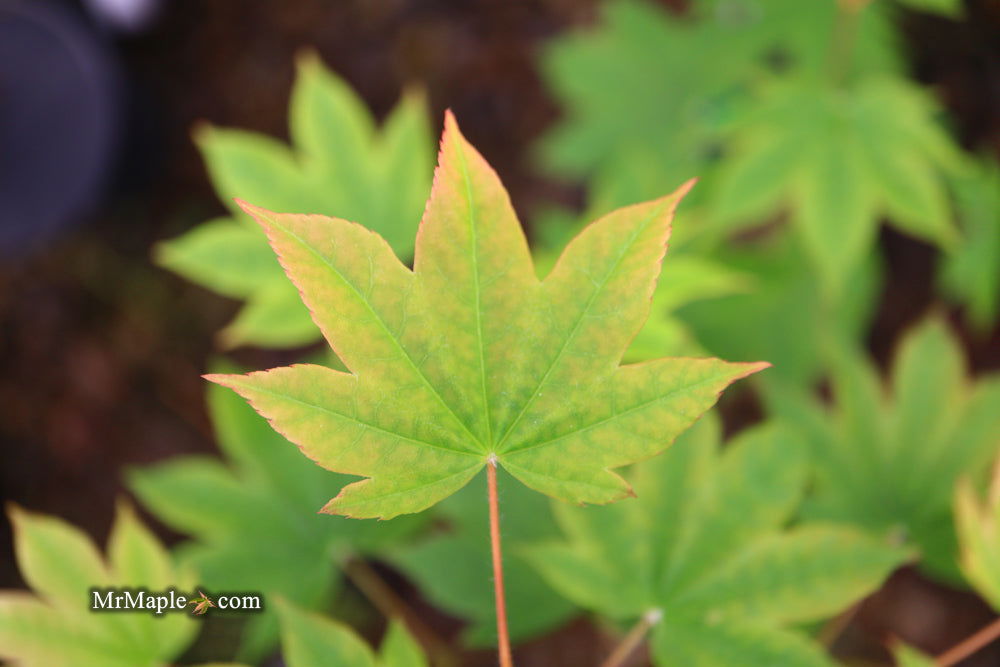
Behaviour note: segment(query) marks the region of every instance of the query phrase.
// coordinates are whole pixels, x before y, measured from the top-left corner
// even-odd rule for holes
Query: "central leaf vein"
[[[491,448],[493,444],[492,433],[492,422],[487,388],[485,355],[482,324],[481,290],[478,260],[479,254],[475,204],[465,155],[460,146],[458,150],[459,160],[462,170],[468,205],[468,220],[472,241],[471,257],[473,266],[477,336],[479,352],[481,387],[483,398],[483,405],[486,423],[487,435],[487,441]]]

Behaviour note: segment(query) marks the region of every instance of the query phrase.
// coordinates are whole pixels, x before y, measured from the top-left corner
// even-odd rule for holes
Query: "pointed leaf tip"
[[[403,85],[403,89],[400,98],[407,104],[413,104],[426,105],[428,96],[426,87],[421,81],[408,81]]]
[[[238,377],[242,377],[238,374],[208,373],[201,376],[204,379],[215,384],[226,387],[232,388],[233,380]]]
[[[760,361],[756,362],[745,362],[733,365],[742,366],[744,371],[734,376],[733,382],[747,378],[750,376],[772,367],[772,363],[765,361]]]
[[[657,204],[664,203],[669,204],[664,212],[667,219],[666,221],[668,228],[672,228],[673,223],[673,219],[681,202],[689,193],[698,182],[698,178],[691,178],[683,183],[673,191],[656,199],[651,202]]]
[[[262,217],[272,212],[268,210],[250,203],[238,197],[234,197],[233,200],[241,209],[260,223],[263,224]]]
[[[212,124],[206,120],[202,119],[197,119],[191,126],[190,133],[191,141],[204,151],[204,144],[209,140],[209,136],[213,130]]]
[[[444,159],[444,152],[447,146],[456,138],[464,138],[458,125],[456,117],[450,108],[447,108],[444,113],[444,117],[441,135],[439,138],[437,160],[434,172],[434,178],[432,184],[432,189],[436,185],[438,173]]]
[[[26,510],[17,503],[13,501],[5,501],[4,506],[5,512],[9,519],[12,525],[14,524],[16,519],[26,513]]]
[[[294,55],[296,68],[301,71],[310,68],[319,66],[322,64],[320,56],[318,52],[314,47],[306,46],[298,49]]]
[[[452,110],[449,107],[445,112],[442,134],[440,140],[440,150],[444,151],[446,146],[452,143],[457,143],[474,152],[479,153],[477,149],[469,143],[463,132],[462,132],[456,117]],[[438,166],[440,168],[442,155],[439,155]]]
[[[679,200],[683,199],[695,186],[699,181],[699,177],[692,177],[686,181],[676,190],[676,194]]]

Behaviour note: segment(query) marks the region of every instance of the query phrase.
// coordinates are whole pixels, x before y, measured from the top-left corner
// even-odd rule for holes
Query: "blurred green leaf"
[[[621,153],[647,152],[663,164],[661,170],[669,183],[677,183],[701,172],[718,150],[719,130],[729,122],[747,89],[765,72],[813,74],[826,71],[829,47],[837,10],[835,0],[720,0],[695,2],[685,15],[674,15],[647,2],[620,0],[604,4],[598,26],[556,38],[550,45],[542,61],[546,81],[565,109],[566,117],[541,143],[542,156],[551,169],[573,178],[627,165]],[[855,67],[871,73],[896,72],[900,65],[887,12],[881,6],[866,8],[860,17],[855,43]],[[651,197],[647,192],[629,200],[634,201]]]
[[[983,499],[979,498],[971,479],[962,479],[956,494],[955,507],[956,525],[961,547],[961,570],[973,587],[990,605],[994,610],[1000,612],[1000,462],[994,470],[988,494]],[[994,436],[994,454],[1000,457],[1000,429],[996,429]]]
[[[233,393],[213,385],[208,391],[209,405],[219,444],[230,464],[206,457],[186,457],[131,471],[128,482],[135,493],[154,514],[172,528],[195,538],[180,551],[199,571],[202,583],[211,590],[259,590],[314,608],[328,601],[339,587],[338,563],[356,554],[369,555],[412,534],[424,522],[420,517],[407,517],[389,522],[361,522],[316,513],[329,497],[349,482],[349,477],[324,470],[306,458]],[[251,619],[244,633],[243,657],[256,658],[277,640],[277,624],[273,613],[267,610]]]
[[[755,429],[721,451],[718,422],[707,417],[684,435],[664,455],[633,467],[631,478],[638,497],[607,507],[578,508],[560,504],[554,510],[567,540],[527,549],[533,564],[554,587],[576,603],[621,622],[644,617],[655,622],[649,639],[656,665],[832,665],[821,648],[788,626],[831,616],[877,587],[886,575],[908,557],[908,553],[847,527],[811,523],[786,529],[803,492],[807,475],[806,454],[789,433],[771,425]]]
[[[542,143],[542,155],[554,170],[571,177],[588,176],[594,213],[649,197],[651,192],[699,173],[708,177],[685,206],[704,205],[707,226],[697,232],[713,236],[772,221],[776,214],[787,212],[822,281],[825,301],[845,299],[846,285],[872,248],[881,216],[910,235],[950,248],[958,240],[944,178],[960,166],[963,155],[937,123],[938,109],[929,96],[902,78],[891,3],[880,2],[861,7],[851,28],[844,28],[835,0],[724,0],[696,2],[684,14],[673,14],[643,2],[625,0],[606,4],[599,26],[554,40],[544,61],[548,81],[565,106],[565,118]],[[832,44],[847,38],[837,31],[851,29],[850,49],[841,65],[844,87],[831,74]]]
[[[734,129],[732,152],[722,161],[712,208],[714,223],[730,230],[767,221],[767,215],[786,209],[829,293],[838,294],[873,246],[880,216],[887,215],[894,226],[911,235],[948,247],[958,241],[944,177],[962,166],[961,154],[935,122],[935,107],[922,91],[902,81],[870,78],[843,90],[806,79],[780,83],[768,89],[756,108]]]
[[[897,667],[935,667],[937,663],[929,656],[915,648],[898,642],[892,649],[893,656]]]
[[[381,644],[379,660],[381,667],[427,667],[428,663],[421,648],[414,638],[407,630],[401,621],[391,621]]]
[[[840,31],[840,0],[815,0],[808,2],[797,0],[696,0],[695,6],[710,8],[714,15],[721,17],[738,29],[756,57],[768,65],[769,72],[788,73],[798,77],[817,77],[829,74],[832,43],[846,38]],[[893,6],[880,0],[864,4],[856,16],[849,60],[845,75],[892,75],[901,73],[904,67],[901,46],[894,24]]]
[[[818,379],[824,367],[823,341],[836,339],[855,340],[862,336],[873,316],[881,272],[873,256],[851,275],[846,292],[851,296],[832,306],[825,298],[818,279],[810,272],[808,262],[795,239],[778,236],[754,245],[726,247],[709,256],[714,262],[746,277],[747,290],[709,301],[687,304],[676,314],[693,332],[694,337],[712,354],[725,358],[757,358],[769,360],[774,366],[757,381],[766,384],[778,381],[805,388]]]
[[[495,646],[496,638],[493,580],[490,557],[490,542],[485,477],[479,476],[467,486],[435,507],[435,515],[447,522],[448,530],[417,543],[393,551],[391,561],[410,577],[433,603],[448,613],[468,620],[470,624],[462,636],[472,646]],[[501,529],[503,537],[506,598],[511,639],[516,643],[542,634],[562,624],[575,612],[575,608],[547,586],[519,553],[520,549],[537,541],[556,537],[558,533],[546,499],[499,470]]]
[[[876,370],[855,351],[838,349],[831,356],[834,404],[829,411],[797,392],[772,391],[769,401],[772,410],[800,428],[812,446],[816,488],[804,507],[804,517],[847,521],[884,536],[890,536],[920,548],[923,567],[933,574],[956,581],[956,540],[951,518],[951,500],[956,479],[983,467],[996,454],[1000,429],[1000,377],[993,376],[974,382],[968,378],[960,346],[943,322],[931,318],[907,335],[902,342],[891,372],[891,396],[884,393]]]
[[[953,180],[964,237],[961,244],[945,258],[942,278],[947,291],[966,305],[968,319],[980,332],[985,332],[994,326],[1000,307],[1000,166],[993,160],[980,164],[974,169]]]
[[[677,310],[690,304],[708,302],[730,295],[750,292],[754,287],[753,278],[745,272],[712,260],[691,255],[678,254],[665,261],[660,281],[652,299],[652,309],[649,319],[633,340],[625,355],[626,362],[641,361],[658,358],[670,354],[704,356],[705,352],[685,323],[675,315]],[[762,357],[731,357],[736,358],[766,358]]]
[[[287,667],[317,667],[321,665],[334,665],[338,667],[427,667],[428,663],[419,647],[400,622],[393,620],[390,624],[378,655],[350,628],[318,614],[308,612],[286,602],[278,601],[277,606],[281,619],[282,653]]]
[[[220,294],[246,301],[246,307],[220,335],[225,346],[251,344],[268,347],[289,347],[310,343],[321,337],[293,286],[287,281],[260,228],[251,222],[233,202],[234,198],[250,199],[273,210],[330,215],[360,223],[381,234],[404,262],[412,258],[414,237],[431,179],[433,154],[425,102],[421,93],[409,90],[379,130],[361,100],[344,82],[327,70],[312,52],[300,58],[289,111],[293,147],[259,134],[204,126],[195,133],[218,196],[233,211],[233,218],[210,221],[175,239],[160,244],[155,252],[158,263]]]
[[[899,4],[913,10],[937,14],[951,18],[960,18],[964,13],[964,6],[962,0],[898,0]]]
[[[165,664],[179,656],[196,635],[199,625],[186,613],[171,612],[156,618],[152,612],[96,613],[90,610],[92,588],[142,588],[154,593],[175,589],[182,595],[187,594],[195,582],[190,572],[176,565],[158,540],[142,525],[128,506],[120,503],[108,545],[108,560],[102,559],[93,543],[83,532],[58,519],[10,506],[9,515],[14,528],[15,549],[21,573],[36,595],[18,591],[0,591],[0,657],[25,665],[72,665],[76,667],[126,667]]]
[[[615,2],[605,5],[600,27],[562,36],[551,44],[542,62],[547,83],[566,109],[567,116],[545,139],[541,147],[544,160],[553,170],[574,177],[591,172],[611,160],[621,148],[650,143],[662,156],[669,156],[671,181],[677,183],[691,177],[696,171],[691,165],[701,164],[705,138],[711,134],[712,118],[699,107],[705,97],[714,92],[726,65],[712,67],[714,54],[738,64],[738,55],[722,49],[703,50],[706,35],[645,2]],[[706,59],[690,59],[690,53],[705,53]]]

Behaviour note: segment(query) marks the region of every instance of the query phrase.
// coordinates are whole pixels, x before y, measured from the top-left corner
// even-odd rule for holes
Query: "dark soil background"
[[[188,131],[199,118],[286,138],[286,109],[296,50],[315,45],[327,63],[349,81],[381,117],[391,108],[406,81],[425,82],[437,124],[446,105],[455,111],[467,136],[498,170],[524,220],[541,201],[581,202],[580,189],[547,181],[531,170],[528,147],[560,114],[540,82],[535,59],[544,42],[566,28],[594,21],[596,0],[474,1],[450,0],[302,0],[270,2],[172,0],[146,30],[127,35],[99,27],[82,5],[56,2],[97,33],[117,66],[123,122],[115,166],[99,205],[80,211],[64,231],[12,249],[0,266],[0,496],[31,509],[58,515],[105,540],[124,468],[178,455],[215,450],[204,408],[202,372],[213,349],[214,336],[237,306],[155,267],[149,259],[152,245],[224,210],[212,192]],[[901,15],[916,77],[935,86],[954,117],[963,145],[1000,152],[1000,1],[970,0],[968,18],[959,22],[907,13]],[[877,639],[896,633],[933,652],[945,648],[991,619],[988,608],[969,594],[951,591],[904,570],[859,610],[838,645],[845,653],[875,655]],[[931,304],[935,255],[929,247],[888,231],[881,237],[890,272],[869,346],[884,361],[899,333]],[[608,640],[583,620],[515,651],[521,665],[583,665],[603,654]],[[1000,369],[1000,335],[965,336],[976,372]],[[9,525],[0,518],[0,588],[22,586],[14,563]],[[396,574],[381,571],[444,635],[457,631],[457,622],[435,615]],[[236,356],[252,368],[284,363],[288,355],[243,349]],[[731,419],[742,423],[754,410],[752,401],[736,399],[728,406]],[[1000,651],[993,650],[966,664],[1000,665]],[[493,656],[470,656],[470,664],[492,664]]]

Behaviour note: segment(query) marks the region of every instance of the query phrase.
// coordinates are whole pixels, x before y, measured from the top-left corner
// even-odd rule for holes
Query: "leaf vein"
[[[572,330],[563,342],[557,354],[553,359],[532,393],[497,445],[496,449],[501,450],[503,446],[539,395],[540,390],[560,360],[581,326],[598,295],[605,286],[620,265],[624,257],[634,244],[636,239],[654,217],[660,213],[660,209],[658,208],[647,217],[623,246],[613,265],[601,280],[599,284],[595,283],[595,288],[576,321]],[[524,451],[520,449],[515,451]]]
[[[645,408],[658,402],[668,400],[678,394],[708,384],[718,381],[719,377],[712,377],[673,390],[667,393],[635,405],[621,412],[615,412],[607,417],[570,432],[555,437],[543,442],[531,444],[505,453],[510,454],[522,453],[529,450],[549,445],[575,435],[580,434],[614,420]]]
[[[473,266],[475,298],[475,308],[480,367],[481,386],[487,433],[487,440],[492,448],[492,423],[486,380],[486,367],[482,323],[481,289],[478,260],[479,251],[478,246],[478,237],[475,219],[476,212],[470,177],[463,148],[459,145],[458,149],[459,159],[462,169],[468,204],[468,222],[472,238],[472,246],[471,255]]]
[[[445,400],[426,376],[416,364],[409,352],[393,334],[385,322],[352,282],[348,280],[332,263],[310,244],[285,226],[274,220],[273,223],[319,259],[321,263],[331,270],[343,283],[347,285],[370,313],[375,321],[402,355],[409,365],[437,400],[476,443],[482,444],[465,423]]]
[[[479,454],[457,449],[453,449],[440,444],[394,432],[358,418],[315,403],[295,398],[283,393],[268,390],[255,386],[249,388],[255,392],[286,400],[307,407],[312,408],[343,419],[369,429],[388,435],[392,437],[456,454],[480,458]]]

